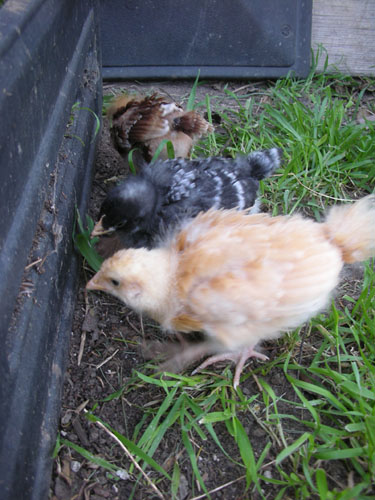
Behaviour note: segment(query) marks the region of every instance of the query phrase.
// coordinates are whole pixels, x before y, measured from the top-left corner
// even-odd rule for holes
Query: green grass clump
[[[79,253],[82,255],[88,264],[94,271],[98,271],[100,267],[103,260],[99,255],[95,249],[95,245],[99,238],[91,238],[91,233],[94,228],[94,222],[90,216],[86,215],[86,228],[85,228],[79,212],[80,211],[76,210],[76,225],[73,236],[73,240]]]
[[[357,113],[362,104],[367,88],[373,89],[373,81],[359,81],[347,77],[324,74],[310,77],[304,81],[291,78],[281,79],[261,91],[240,95],[227,89],[226,94],[234,100],[230,108],[227,102],[219,112],[222,119],[222,129],[214,141],[206,142],[206,146],[197,151],[206,154],[221,154],[233,156],[276,146],[282,148],[284,155],[284,162],[280,172],[269,181],[263,182],[263,189],[266,196],[265,202],[273,214],[290,213],[304,206],[317,216],[327,204],[349,199],[353,196],[372,192],[375,185],[375,125],[373,121],[357,122]],[[373,101],[364,104],[375,110]]]

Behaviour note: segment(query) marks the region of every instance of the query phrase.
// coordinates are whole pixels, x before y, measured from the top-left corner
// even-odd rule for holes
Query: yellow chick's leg
[[[245,363],[250,357],[254,357],[263,360],[268,360],[269,358],[265,355],[254,350],[254,345],[246,349],[236,352],[229,352],[215,355],[208,358],[195,369],[191,374],[194,374],[210,365],[220,361],[224,361],[228,360],[232,361],[236,364],[235,373],[233,381],[233,385],[235,389],[238,387],[240,381],[240,377]]]

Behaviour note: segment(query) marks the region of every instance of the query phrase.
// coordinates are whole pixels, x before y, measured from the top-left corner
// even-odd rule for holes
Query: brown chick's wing
[[[136,98],[127,101],[126,106],[119,106],[116,111],[112,110],[112,126],[111,130],[114,143],[119,150],[129,150],[136,144],[145,142],[166,135],[170,129],[168,121],[163,115],[163,106],[168,105],[166,101],[153,95],[142,99]],[[121,97],[117,104],[122,104]]]
[[[122,95],[114,99],[108,109],[106,113],[107,117],[112,121],[114,117],[119,115],[126,111],[127,108],[131,102],[138,102],[142,98],[134,94],[122,94]]]

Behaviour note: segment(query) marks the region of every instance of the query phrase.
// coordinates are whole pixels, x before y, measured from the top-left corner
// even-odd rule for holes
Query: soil
[[[164,336],[157,327],[147,322],[142,325],[139,316],[108,295],[85,292],[85,285],[92,274],[91,270],[82,266],[79,289],[72,330],[69,362],[64,388],[60,429],[61,437],[129,472],[129,476],[115,477],[67,446],[62,446],[55,461],[50,495],[54,500],[81,499],[101,500],[133,498],[137,500],[159,498],[154,490],[131,467],[131,462],[116,442],[97,424],[88,421],[84,412],[96,406],[94,413],[111,427],[131,440],[144,414],[151,408],[158,408],[166,394],[155,385],[139,383],[135,388],[132,376],[134,370],[143,371],[145,361],[141,347],[143,341],[162,340]],[[235,461],[229,460],[209,436],[205,441],[194,435],[193,448],[199,456],[198,467],[208,490],[219,489],[210,495],[212,499],[228,499],[261,498],[257,493],[246,493],[245,470],[236,461],[241,461],[238,448],[224,423],[215,424],[215,430],[225,450]],[[96,172],[91,196],[90,215],[95,220],[107,190],[130,172],[126,162],[114,149],[110,140],[108,124],[104,118],[96,160]],[[191,465],[178,428],[174,427],[166,435],[152,457],[171,474],[177,460],[181,473],[177,499],[207,498],[193,478]],[[255,407],[254,413],[242,412],[240,418],[245,430],[250,437],[256,460],[260,456],[270,438],[258,419]],[[122,85],[133,90],[150,92],[151,89],[168,95],[178,102],[187,100],[192,83]],[[278,397],[294,398],[281,368],[275,367],[263,376]],[[207,93],[213,96],[212,110],[216,102],[225,101],[224,83],[212,83],[198,87],[196,101],[204,100]],[[240,386],[246,398],[260,391],[254,369],[261,369],[261,363],[255,360],[250,362],[247,369],[249,376]],[[319,341],[318,336],[304,345],[303,340],[295,349],[296,359],[308,360]],[[275,440],[266,460],[269,465],[265,473],[276,479],[280,477],[273,462],[276,455],[283,448]],[[348,293],[348,287],[357,288],[363,272],[357,267],[348,276],[344,283],[343,293]],[[336,483],[347,484],[348,472],[339,465],[334,474]],[[271,360],[279,355],[278,341],[263,346]],[[263,494],[268,498],[275,498],[280,486],[269,484]],[[170,487],[161,481],[156,484],[166,499],[171,498]],[[299,430],[292,420],[283,430],[293,438]],[[247,90],[263,88],[266,84],[260,82],[243,87]],[[106,94],[118,93],[118,87],[111,85],[104,88]],[[121,395],[108,401],[104,399],[125,387]],[[234,92],[238,92],[241,83],[226,84]],[[283,413],[283,403],[278,402],[278,410]],[[157,476],[147,470],[151,478]],[[284,412],[292,412],[289,406]],[[220,373],[220,366],[214,371]]]

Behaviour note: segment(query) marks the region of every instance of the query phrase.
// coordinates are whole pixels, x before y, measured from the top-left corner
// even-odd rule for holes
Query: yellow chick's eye
[[[116,287],[118,287],[120,285],[119,281],[115,279],[112,279],[110,280],[112,284]]]

